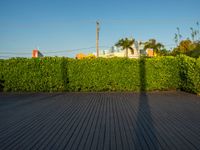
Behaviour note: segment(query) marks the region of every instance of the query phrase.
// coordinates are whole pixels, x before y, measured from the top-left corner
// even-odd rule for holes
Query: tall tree
[[[191,29],[191,36],[193,43],[195,41],[195,37],[197,34],[197,30],[194,30],[191,26],[190,31]]]
[[[134,49],[133,51],[132,45],[134,44],[135,40],[136,39],[130,39],[126,38],[122,39],[124,38],[120,39],[115,45],[115,46],[120,47],[122,47],[123,50],[125,50],[125,56],[128,57],[128,50],[130,49],[132,53],[134,53]]]
[[[154,49],[152,50],[157,54],[159,54],[162,48],[163,50],[164,46],[164,45],[160,43],[156,42],[156,40],[154,39],[148,39],[150,40],[146,42],[145,41],[144,46],[145,44],[144,49],[150,48]]]
[[[180,28],[179,27],[175,28],[177,29],[177,33],[175,33],[175,35],[174,39],[177,46],[178,46],[178,44],[182,38],[182,36],[180,32]]]
[[[176,32],[175,35],[174,40],[177,46],[178,46],[178,42],[179,42],[178,38],[178,34]]]
[[[199,26],[199,22],[198,21],[196,22],[197,28],[197,39],[200,40],[200,35]]]
[[[177,30],[179,42],[180,42],[180,41],[182,38],[182,36],[180,32],[180,28],[178,27],[177,26]]]
[[[182,40],[176,48],[175,47],[172,53],[173,55],[182,54],[189,54],[191,50],[192,51],[195,47],[195,44],[190,40]]]

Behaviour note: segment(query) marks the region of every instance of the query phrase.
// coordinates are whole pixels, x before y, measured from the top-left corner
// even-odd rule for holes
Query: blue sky
[[[39,47],[42,52],[49,52],[82,49],[82,51],[50,53],[45,55],[51,56],[55,55],[60,56],[67,56],[72,57],[76,53],[80,52],[89,53],[95,51],[95,48],[88,48],[91,47],[95,47],[95,23],[98,19],[100,23],[100,45],[107,47],[113,46],[120,38],[128,37],[132,37],[138,40],[146,41],[151,38],[155,38],[164,44],[169,48],[173,47],[174,42],[173,38],[176,31],[176,27],[179,27],[184,38],[190,37],[190,27],[196,27],[196,22],[200,20],[200,0],[153,0],[101,0],[44,0],[0,0],[0,56],[31,56],[32,49]],[[24,53],[19,55],[9,53]]]

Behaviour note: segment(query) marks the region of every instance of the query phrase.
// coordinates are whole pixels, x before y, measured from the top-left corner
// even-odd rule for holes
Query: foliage
[[[151,48],[153,49],[154,53],[155,53],[160,56],[162,54],[161,51],[164,47],[164,45],[160,43],[159,43],[154,39],[148,39],[150,40],[146,42],[145,41],[144,46],[145,44],[144,49]]]
[[[92,59],[88,59],[86,58],[81,60],[65,58],[49,58],[43,58],[32,59],[20,58],[15,58],[3,61],[1,67],[0,66],[1,77],[4,81],[4,91],[36,91],[34,92],[42,91],[73,91],[139,91],[141,83],[140,82],[141,74],[145,73],[146,82],[145,83],[147,90],[151,90],[176,89],[179,81],[179,72],[176,59],[173,57],[145,58],[145,69],[141,70],[140,59],[115,58],[107,59],[102,58]]]
[[[145,90],[149,91],[156,90],[181,89],[185,91],[196,93],[200,93],[200,58],[196,59],[182,55],[177,57],[170,56],[150,58],[135,59],[121,58],[112,58],[108,59],[102,58],[91,59],[87,58],[81,60],[55,57],[35,58],[30,59],[24,58],[14,58],[6,60],[0,60],[0,82],[1,90],[8,91],[13,91],[50,92],[73,91],[136,91]]]
[[[178,72],[179,72],[178,62],[174,57],[170,56],[166,57],[160,57],[150,58],[146,59],[146,72],[147,90],[160,90],[175,89],[179,88],[177,84],[181,81],[180,80]]]
[[[160,56],[170,56],[171,55],[171,51],[166,49],[161,49],[159,53]]]
[[[178,46],[174,48],[171,54],[174,56],[181,54],[185,54],[191,57],[198,58],[200,55],[200,39],[199,22],[196,22],[196,26],[195,28],[191,27],[190,29],[191,31],[191,41],[190,38],[188,38],[185,40],[180,41],[182,37],[180,33],[180,29],[178,27],[177,29],[178,33],[175,33],[175,39],[174,37],[175,42],[177,45]]]
[[[134,45],[135,39],[129,39],[127,38],[123,39],[123,38],[119,40],[115,45],[115,46],[120,47],[122,47],[123,51],[125,48],[126,52],[126,57],[128,57],[128,50],[130,49],[133,54],[134,52],[134,51],[132,47],[133,43]]]
[[[193,73],[194,77],[193,75],[194,89],[196,89],[192,91],[195,93],[196,93],[200,94],[200,59],[199,57],[196,61],[195,72],[193,72],[194,74]]]
[[[175,55],[173,56],[181,54],[185,54],[192,57],[197,58],[200,56],[200,43],[199,41],[193,42],[190,40],[184,40],[182,41],[181,41],[179,45],[175,48],[174,49],[172,52],[172,55]]]
[[[165,58],[159,57],[161,58],[145,59],[145,69],[141,69],[140,60],[135,59],[115,58],[107,59],[99,58],[94,60],[90,60],[86,59],[81,61],[77,61],[73,60],[68,67],[69,87],[69,91],[139,91],[141,85],[140,80],[141,74],[145,74],[146,81],[145,85],[147,90],[155,90],[172,89],[176,89],[179,82],[179,70],[173,67],[179,65],[174,58],[170,57]]]
[[[50,58],[46,57],[44,58],[35,58],[31,59],[23,58],[13,58],[8,60],[4,60],[4,62],[0,69],[1,69],[1,75],[3,76],[4,84],[4,91],[56,91],[62,91],[64,88],[62,76],[61,71],[62,58],[57,58],[59,57]]]
[[[182,36],[180,33],[180,28],[179,27],[175,28],[177,29],[177,33],[175,33],[175,34],[174,40],[176,44],[177,46],[180,40],[181,40]]]
[[[193,58],[198,58],[200,55],[200,41],[195,42],[193,43],[194,47],[188,54],[188,56],[195,57]]]
[[[4,85],[3,71],[2,67],[4,63],[4,60],[0,59],[0,92],[3,91]]]
[[[188,40],[184,40],[182,41],[181,41],[179,45],[178,44],[177,49],[176,47],[173,51],[173,53],[180,54],[185,54],[192,50],[194,46],[192,42],[193,41]]]
[[[93,59],[97,57],[93,54],[88,54],[88,56],[87,54],[85,58],[88,58]]]
[[[185,91],[189,92],[196,93],[200,94],[200,59],[197,59],[197,60],[193,58],[185,56],[186,55],[180,55],[178,58],[179,62],[180,72],[180,80],[181,78],[180,88]]]

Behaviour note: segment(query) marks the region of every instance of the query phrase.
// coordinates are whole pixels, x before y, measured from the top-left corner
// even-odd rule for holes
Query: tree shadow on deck
[[[66,91],[64,92],[69,91],[68,84],[69,84],[69,80],[67,72],[68,66],[68,60],[67,59],[63,57],[61,63],[61,68],[62,80],[63,84],[62,82],[63,86],[63,91]]]
[[[146,84],[146,72],[145,59],[141,59],[139,62],[140,80],[140,90],[137,114],[136,123],[136,130],[137,134],[135,135],[138,142],[140,142],[136,144],[142,146],[141,149],[152,149],[157,150],[159,149],[159,145],[158,140],[156,134],[156,130],[154,126],[153,121],[151,110],[149,105],[149,101],[147,93]],[[141,148],[136,148],[139,149]]]
[[[0,92],[3,92],[4,87],[4,83],[5,81],[1,79],[0,80]]]

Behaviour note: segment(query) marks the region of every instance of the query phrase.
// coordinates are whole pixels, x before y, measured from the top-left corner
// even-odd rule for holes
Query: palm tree
[[[151,48],[152,48],[155,53],[158,54],[160,53],[158,52],[160,52],[163,47],[164,49],[164,45],[160,43],[157,43],[155,39],[148,39],[150,40],[146,42],[145,41],[144,46],[145,44],[144,49]]]
[[[192,41],[194,42],[195,36],[196,36],[196,32],[192,27],[190,28],[191,32]]]
[[[199,33],[200,35],[199,26],[199,22],[196,22],[197,27],[197,31],[198,37],[197,35],[197,40],[200,40],[200,38]]]
[[[178,40],[179,43],[182,37],[182,35],[180,33],[180,29],[181,28],[177,27]]]
[[[133,43],[134,45],[135,39],[129,39],[127,38],[123,39],[123,38],[119,40],[115,45],[115,46],[120,47],[122,47],[123,51],[125,48],[126,52],[125,50],[126,54],[125,52],[126,57],[128,57],[128,50],[130,49],[133,55],[134,51],[132,47]]]
[[[175,35],[174,40],[177,46],[178,46],[178,40],[179,42],[178,38],[178,34],[176,32]]]
[[[180,33],[180,28],[179,27],[175,28],[177,29],[177,33],[175,33],[175,35],[174,39],[177,46],[178,46],[178,44],[180,41],[182,37],[182,35]]]

